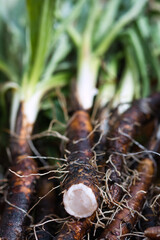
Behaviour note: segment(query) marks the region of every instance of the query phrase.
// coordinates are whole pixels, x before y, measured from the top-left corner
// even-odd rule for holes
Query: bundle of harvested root
[[[64,180],[64,193],[63,200],[66,211],[71,215],[77,218],[85,218],[87,219],[77,220],[73,218],[67,223],[65,225],[57,236],[57,239],[81,239],[91,227],[95,218],[95,214],[93,214],[98,207],[99,198],[98,193],[99,184],[102,176],[98,175],[98,171],[94,168],[97,164],[93,154],[91,146],[93,146],[93,134],[87,111],[80,110],[75,112],[68,124],[67,132],[67,136],[69,140],[67,146],[67,158],[68,164],[67,169],[68,173]],[[160,105],[160,94],[155,94],[149,98],[138,100],[118,119],[109,136],[110,144],[107,154],[111,154],[116,161],[112,160],[107,166],[112,172],[109,183],[111,199],[106,200],[108,201],[110,208],[114,202],[117,206],[122,196],[123,191],[118,190],[119,200],[114,198],[112,188],[121,189],[123,188],[118,184],[123,182],[117,181],[117,178],[113,178],[113,176],[117,176],[118,170],[121,174],[123,167],[123,162],[122,155],[127,153],[134,137],[138,132],[142,125],[146,124],[158,116],[157,111]],[[108,225],[106,229],[101,236],[100,239],[117,239],[120,237],[126,237],[128,233],[132,230],[139,216],[138,214],[141,210],[148,190],[152,182],[155,171],[155,164],[153,159],[149,157],[145,157],[139,164],[137,170],[139,174],[137,178],[129,188],[128,191],[128,195],[125,199],[127,205],[122,206],[124,209],[117,213],[112,223]],[[98,200],[94,206],[93,205],[93,201]],[[111,133],[114,139],[110,139]],[[92,190],[92,194],[90,194],[90,189]]]
[[[21,39],[26,39],[26,52],[24,60],[16,61],[10,69],[7,59],[6,65],[0,58],[0,69],[9,81],[4,84],[4,89],[14,88],[10,131],[15,133],[11,138],[10,147],[12,160],[10,177],[5,202],[5,206],[1,220],[0,238],[7,240],[34,239],[83,239],[88,232],[92,239],[98,238],[115,239],[127,237],[133,229],[137,221],[148,189],[151,184],[155,170],[152,157],[147,153],[138,159],[139,163],[138,168],[136,163],[130,168],[129,161],[125,161],[125,157],[132,151],[130,147],[141,128],[158,116],[158,112],[160,105],[160,94],[156,94],[149,98],[139,100],[133,103],[132,107],[121,115],[117,115],[118,119],[113,124],[106,135],[94,143],[94,131],[92,127],[94,111],[98,111],[100,105],[96,104],[99,94],[106,91],[103,108],[107,103],[108,119],[118,95],[123,96],[121,89],[126,91],[125,97],[118,104],[125,103],[126,107],[133,99],[149,95],[150,78],[155,83],[160,76],[158,68],[158,56],[150,50],[150,46],[146,44],[147,53],[141,46],[149,36],[149,31],[140,31],[140,27],[148,24],[143,14],[147,6],[147,0],[136,1],[110,0],[100,1],[88,0],[73,1],[68,0],[60,1],[47,0],[43,1],[25,0],[28,20],[23,22],[27,22],[25,31],[18,30],[9,18],[3,15],[3,21],[9,19],[1,29],[10,29],[13,25],[19,35],[14,38],[19,40],[20,32],[28,32]],[[65,162],[64,167],[65,171],[56,170],[57,174],[55,178],[64,178],[61,184],[61,198],[59,202],[52,198],[52,188],[47,179],[41,183],[46,187],[47,192],[43,192],[44,198],[37,199],[37,203],[32,202],[34,194],[39,196],[35,189],[35,184],[38,177],[43,177],[38,169],[38,163],[32,158],[28,142],[32,137],[32,129],[37,117],[40,108],[47,110],[52,109],[51,104],[55,105],[55,113],[61,104],[57,96],[59,91],[55,91],[40,107],[42,98],[55,87],[59,88],[67,84],[64,94],[68,97],[69,82],[72,76],[78,80],[72,85],[74,89],[71,95],[74,109],[67,126],[67,140]],[[51,148],[45,145],[47,154],[51,153],[56,155],[57,145]],[[63,120],[50,112],[43,116],[47,116],[47,124],[49,119],[57,117],[58,122]],[[158,226],[155,233],[152,228],[145,231],[147,237],[152,232],[158,237]],[[64,218],[59,221],[60,217],[59,213],[55,215],[55,208],[60,208]],[[134,182],[128,180],[136,171],[138,176]],[[9,54],[7,45],[7,52],[3,55],[12,61],[13,56]],[[63,108],[66,115],[68,109],[66,104]],[[147,63],[148,58],[153,59],[152,64]],[[46,124],[39,124],[40,128],[46,128]],[[41,215],[33,208],[37,205]],[[101,226],[106,228],[103,234]],[[107,152],[101,159],[103,151]],[[18,45],[15,41],[13,49]],[[132,156],[126,158],[132,161]],[[99,162],[105,165],[98,166]],[[57,158],[61,155],[58,151]],[[63,226],[57,225],[63,222]],[[155,74],[151,75],[152,69]],[[7,98],[11,100],[11,95]],[[66,175],[61,175],[62,171]],[[52,162],[55,168],[56,164]]]

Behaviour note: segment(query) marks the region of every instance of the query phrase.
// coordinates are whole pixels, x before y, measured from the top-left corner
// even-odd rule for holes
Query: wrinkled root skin
[[[87,112],[81,110],[76,112],[75,112],[68,125],[67,132],[67,136],[70,140],[67,145],[67,150],[70,152],[67,157],[68,163],[68,169],[69,173],[68,173],[64,183],[64,189],[66,190],[74,184],[82,183],[91,188],[98,202],[99,200],[99,191],[97,187],[99,183],[97,179],[97,173],[91,161],[93,158],[93,154],[91,148],[93,145],[93,134],[89,136],[92,130],[92,126],[91,125],[89,116]],[[73,216],[71,222],[67,223],[56,237],[55,240],[78,240],[82,239],[87,232],[92,226],[92,222],[94,221],[95,217],[95,212],[90,217],[81,219],[82,220],[76,220]],[[73,142],[77,140],[77,143]]]
[[[146,229],[144,233],[144,235],[150,239],[160,240],[160,226],[154,226],[156,227],[151,227]]]
[[[134,138],[138,132],[138,131],[141,127],[143,125],[147,123],[152,120],[157,114],[160,107],[160,94],[156,93],[158,94],[155,94],[151,97],[146,99],[142,99],[135,102],[127,111],[122,114],[113,127],[109,136],[108,147],[109,145],[108,151],[111,155],[111,158],[113,165],[109,163],[107,167],[112,170],[112,173],[110,177],[111,180],[109,184],[110,192],[111,195],[113,200],[114,201],[118,202],[120,200],[122,193],[122,188],[114,184],[116,183],[120,184],[121,182],[121,178],[120,174],[122,170],[123,166],[123,157],[117,154],[115,154],[115,152],[119,153],[126,154],[132,142],[132,140],[128,137]],[[129,137],[123,135],[123,133],[128,135]],[[116,167],[117,171],[114,171]],[[112,139],[114,140],[109,140]]]
[[[99,239],[99,240],[108,239],[113,240],[124,239],[126,238],[121,235],[124,235],[130,232],[131,232],[137,221],[138,215],[136,212],[140,213],[148,190],[152,182],[154,174],[154,166],[155,168],[153,161],[147,158],[146,157],[138,166],[139,178],[135,181],[135,185],[134,182],[133,182],[129,190],[130,196],[126,197],[126,201],[128,208],[125,207],[121,210],[115,215],[115,219],[111,222],[104,231]]]
[[[27,212],[29,209],[35,189],[35,185],[37,177],[36,176],[22,177],[17,176],[13,173],[10,173],[9,186],[8,193],[6,197],[7,201],[11,204],[8,204],[6,201],[0,228],[0,236],[2,240],[22,240],[23,238],[22,234],[24,229],[27,218],[25,212]],[[32,130],[31,126],[27,124],[27,121],[25,117],[22,113],[22,106],[20,106],[16,123],[16,127],[15,132],[17,135],[17,137],[12,136],[11,139],[10,147],[12,158],[12,164],[11,169],[16,173],[20,175],[29,175],[37,172],[37,166],[35,161],[31,158],[26,157],[31,154],[26,137],[30,135]],[[19,209],[15,208],[16,205]]]
[[[64,188],[66,190],[68,189],[74,184],[82,183],[87,186],[91,188],[96,197],[97,201],[99,200],[99,191],[97,187],[99,183],[97,179],[97,174],[96,170],[92,164],[93,154],[91,150],[93,138],[93,136],[88,137],[92,130],[92,126],[91,125],[89,116],[87,112],[83,111],[77,111],[70,120],[67,131],[67,137],[70,139],[66,149],[71,153],[68,156],[68,164],[69,164],[67,169],[69,173],[68,172],[67,177],[65,181]],[[78,141],[77,143],[73,141]]]
[[[84,235],[87,233],[88,229],[90,229],[95,218],[95,214],[94,213],[91,217],[84,219],[78,220],[74,220],[73,218],[73,221],[66,224],[64,226],[60,233],[55,238],[55,240],[79,240],[83,239]]]
[[[7,199],[10,203],[27,212],[29,208],[34,190],[35,186],[36,178],[37,177],[33,176],[25,178],[21,178],[12,173],[11,172],[11,177],[9,183],[10,187],[8,191]],[[23,229],[26,217],[26,214],[20,210],[6,203],[6,205],[4,211],[0,228],[0,236],[4,239],[11,240],[18,239],[22,239],[21,236]],[[21,174],[27,175],[32,173],[36,173],[36,166],[33,160],[24,158],[23,160],[22,160],[12,168],[12,170]],[[19,169],[19,171],[16,170]]]

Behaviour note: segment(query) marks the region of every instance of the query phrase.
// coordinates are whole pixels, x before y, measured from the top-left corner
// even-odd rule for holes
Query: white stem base
[[[75,184],[71,186],[68,190],[65,191],[63,197],[63,201],[65,208],[66,211],[71,215],[72,215],[77,218],[85,218],[91,216],[94,212],[97,209],[98,205],[95,195],[92,190],[92,189],[81,183],[77,184]]]
[[[83,58],[79,69],[77,83],[77,90],[76,88],[77,94],[77,98],[80,105],[86,110],[91,108],[93,104],[93,100],[98,91],[96,88],[96,84],[97,76],[98,72],[99,62],[96,58],[88,56],[83,57]]]

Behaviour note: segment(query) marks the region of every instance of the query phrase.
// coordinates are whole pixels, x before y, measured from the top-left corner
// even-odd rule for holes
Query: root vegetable
[[[93,214],[93,215],[89,217],[84,219],[78,220],[73,219],[73,221],[65,224],[61,231],[55,238],[55,240],[79,240],[83,239],[84,235],[87,233],[88,229],[90,229],[95,218],[95,214]]]
[[[157,226],[148,228],[144,231],[144,235],[149,238],[151,239],[155,239],[159,240],[160,238],[160,226]]]
[[[129,233],[133,228],[135,225],[137,221],[138,215],[138,213],[140,213],[142,207],[148,190],[152,182],[155,171],[155,166],[153,160],[149,159],[150,158],[145,158],[139,164],[137,170],[139,174],[137,180],[136,178],[135,185],[133,182],[130,188],[128,189],[130,196],[126,196],[126,206],[115,215],[115,219],[110,223],[99,238],[99,240],[109,239],[112,240],[125,239],[125,234]]]
[[[11,170],[20,175],[31,175],[27,177],[20,177],[13,173],[10,174],[9,187],[7,196],[7,200],[3,214],[0,229],[0,238],[7,240],[16,240],[23,239],[22,234],[26,224],[26,216],[30,206],[35,188],[35,184],[37,177],[29,174],[37,173],[37,166],[35,161],[31,158],[27,158],[28,155],[32,155],[27,140],[30,136],[32,131],[32,125],[28,123],[26,116],[23,113],[23,107],[21,104],[18,114],[15,131],[17,137],[11,136],[10,148],[12,156],[12,165]]]
[[[91,133],[92,129],[89,116],[87,112],[82,110],[75,112],[68,125],[67,131],[67,135],[69,139],[67,147],[68,153],[69,151],[68,158],[68,174],[64,184],[64,191],[63,200],[66,211],[71,215],[77,218],[85,218],[91,216],[96,210],[98,206],[99,192],[98,187],[97,173],[95,168],[94,157],[93,153],[91,149],[93,136]]]
[[[119,201],[121,197],[122,192],[122,188],[115,184],[116,183],[120,184],[121,182],[121,174],[123,167],[123,158],[120,154],[126,154],[132,142],[132,138],[134,138],[138,132],[141,126],[152,120],[153,118],[159,114],[158,110],[160,107],[160,94],[158,93],[148,98],[139,100],[137,101],[124,113],[122,115],[117,121],[113,127],[110,134],[108,143],[109,145],[108,153],[112,154],[111,155],[111,163],[108,164],[108,168],[110,168],[112,172],[111,176],[110,177],[111,180],[109,184],[110,191],[113,201]]]

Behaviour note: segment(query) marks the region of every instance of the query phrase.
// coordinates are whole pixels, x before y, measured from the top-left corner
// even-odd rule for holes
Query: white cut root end
[[[64,192],[63,199],[64,206],[66,211],[71,215],[77,218],[85,218],[91,216],[94,212],[97,209],[98,205],[95,195],[90,187],[87,186],[81,183],[77,184],[75,184],[70,187],[69,189]]]

